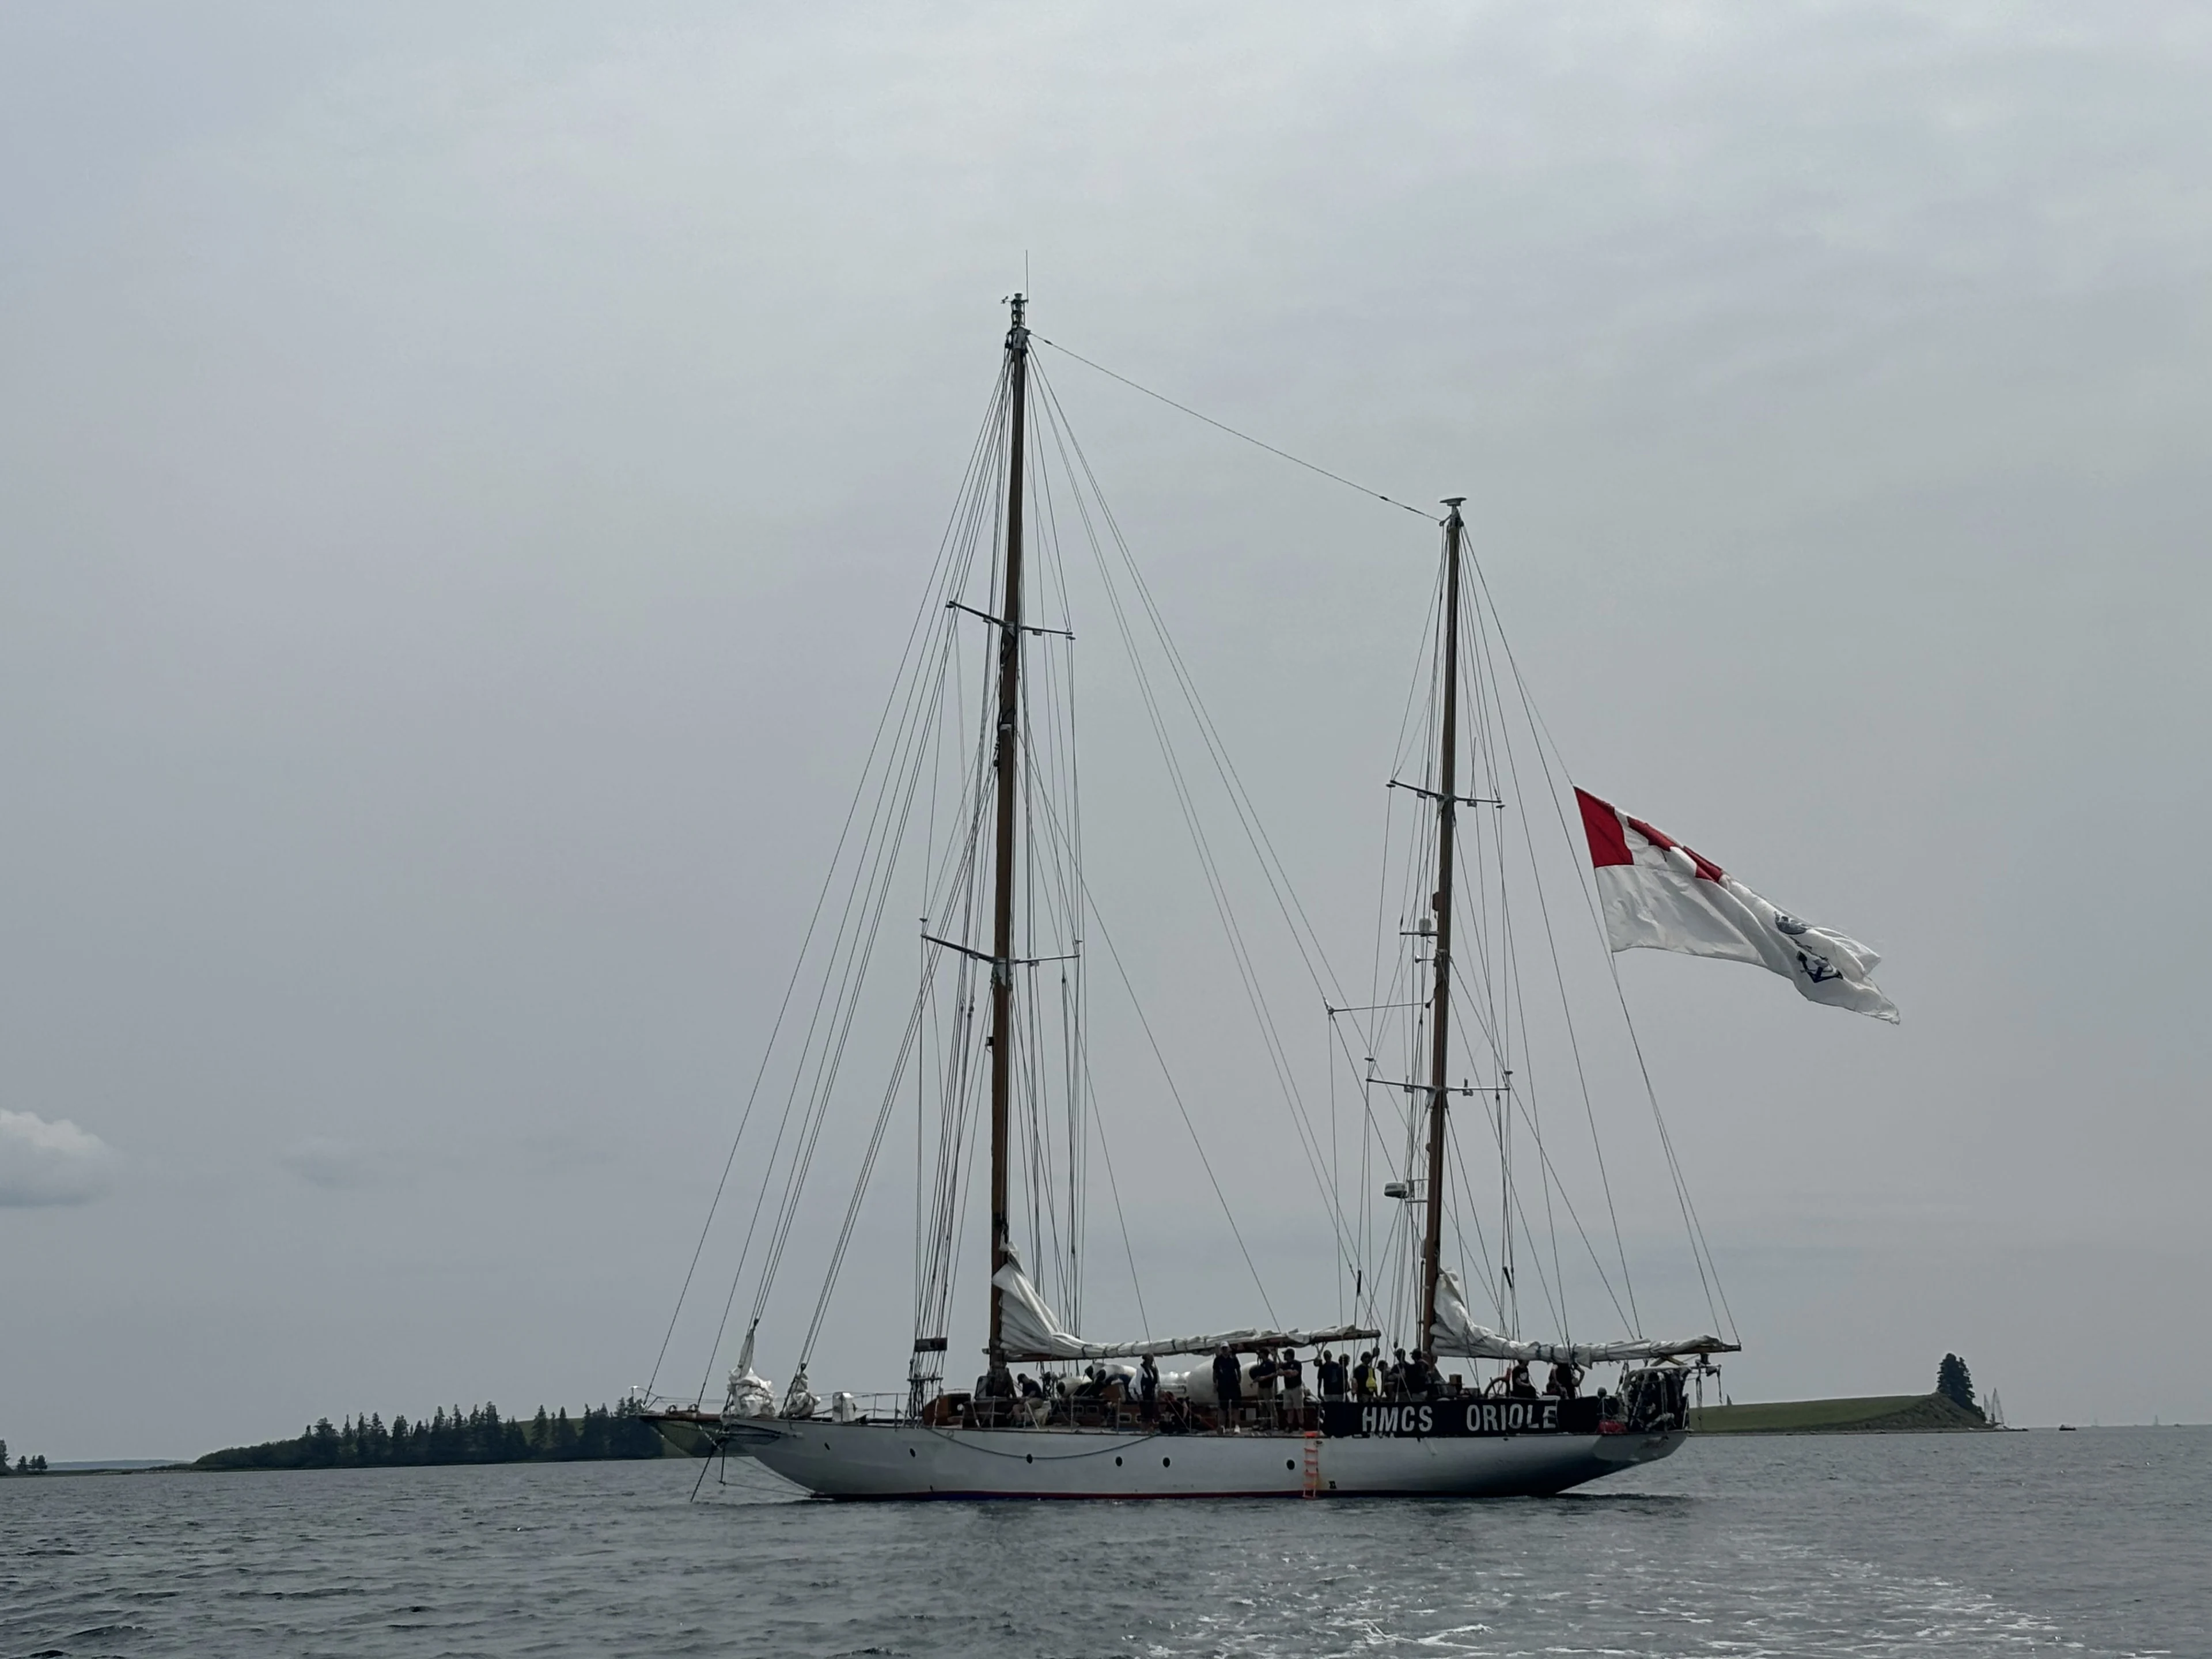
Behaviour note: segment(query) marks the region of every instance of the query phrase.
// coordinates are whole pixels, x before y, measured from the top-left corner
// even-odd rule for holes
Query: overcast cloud
[[[2212,883],[2187,837],[2210,816],[2212,20],[2189,5],[1129,6],[1088,7],[11,7],[0,18],[0,765],[8,779],[0,986],[0,1433],[54,1458],[188,1454],[350,1411],[597,1401],[645,1378],[983,404],[1025,256],[1043,335],[1344,474],[1420,502],[1458,493],[1517,652],[1577,780],[1686,839],[1780,902],[1879,947],[1899,1029],[1818,1009],[1748,970],[1639,954],[1621,971],[1748,1350],[1727,1373],[1735,1399],[1923,1389],[1950,1348],[2025,1421],[2212,1417],[2205,989]],[[1047,366],[1322,932],[1364,960],[1382,779],[1436,551],[1426,528],[1048,356]],[[1210,1035],[1232,991],[1215,960],[1102,648],[1085,792],[1098,883],[1148,1001],[1232,1147],[1261,1120]],[[1174,1146],[1133,1101],[1139,1266],[1192,1325],[1250,1316]],[[911,1271],[896,1216],[849,1272],[817,1384],[896,1385]],[[1329,1256],[1281,1126],[1230,1159],[1231,1200],[1284,1281]],[[820,1258],[802,1263],[763,1367],[786,1377]],[[711,1367],[711,1322],[678,1333],[683,1387]]]

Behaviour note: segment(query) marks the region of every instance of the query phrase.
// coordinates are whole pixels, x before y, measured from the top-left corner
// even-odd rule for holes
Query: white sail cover
[[[1302,1346],[1376,1338],[1377,1330],[1352,1327],[1304,1331],[1276,1331],[1255,1328],[1217,1334],[1112,1343],[1090,1342],[1066,1331],[1017,1260],[1010,1258],[991,1281],[1002,1291],[1001,1337],[1008,1360],[1087,1360],[1206,1352],[1224,1345],[1235,1348]]]
[[[1649,824],[1577,788],[1576,793],[1595,871],[1608,942],[1614,953],[1634,948],[1653,948],[1759,965],[1790,980],[1806,999],[1897,1023],[1898,1009],[1869,976],[1881,958],[1874,950],[1841,933],[1814,927],[1780,909],[1711,862]]]
[[[1431,1343],[1433,1352],[1498,1360],[1572,1364],[1578,1367],[1603,1363],[1662,1358],[1683,1355],[1740,1352],[1740,1346],[1710,1334],[1674,1341],[1638,1339],[1598,1344],[1553,1344],[1516,1340],[1475,1322],[1466,1304],[1462,1285],[1454,1272],[1444,1270],[1439,1273]]]

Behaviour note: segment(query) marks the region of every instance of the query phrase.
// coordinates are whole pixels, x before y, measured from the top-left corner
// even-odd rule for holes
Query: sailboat
[[[1334,1319],[1100,1340],[1079,1335],[1085,1166],[1104,1134],[1091,1069],[1085,964],[1104,924],[1083,876],[1073,783],[1072,697],[1031,661],[1072,642],[1066,574],[1033,548],[1040,402],[1067,477],[1092,477],[1037,366],[1025,299],[1015,295],[993,402],[876,750],[884,756],[839,848],[848,885],[816,907],[830,941],[771,1146],[759,1149],[757,1079],[716,1204],[746,1143],[756,1196],[717,1344],[750,1265],[756,1292],[721,1406],[647,1393],[644,1413],[687,1450],[748,1456],[808,1492],[836,1499],[1551,1494],[1669,1455],[1685,1442],[1691,1390],[1741,1345],[1717,1334],[1583,1341],[1525,1334],[1513,1252],[1534,1226],[1514,1183],[1515,1126],[1531,1122],[1510,1008],[1501,1014],[1493,942],[1455,930],[1494,928],[1504,888],[1460,890],[1462,845],[1492,857],[1504,839],[1462,818],[1498,811],[1505,784],[1466,730],[1464,684],[1498,665],[1471,627],[1464,497],[1443,500],[1434,634],[1423,646],[1431,697],[1411,778],[1390,780],[1415,839],[1404,955],[1372,1003],[1403,1015],[1407,1079],[1383,1076],[1379,1023],[1360,1028],[1363,1091],[1395,1101],[1394,1168],[1373,1168],[1374,1113],[1359,1131],[1358,1197],[1324,1194],[1349,1273]],[[930,783],[918,987],[869,1132],[851,1139],[857,1171],[790,1386],[781,1393],[753,1369],[761,1328],[830,1116],[885,903],[927,777],[949,763],[955,782],[941,800]],[[1808,996],[1834,1000],[1863,981],[1874,953],[1723,885],[1722,872],[1650,826],[1578,793],[1609,940],[1777,963],[1795,951]],[[911,1103],[915,1120],[915,1291],[906,1389],[892,1395],[817,1394],[806,1374],[891,1121]],[[960,1264],[977,1243],[988,1250],[980,1375],[971,1388],[948,1378]],[[1474,1193],[1454,1142],[1454,1116],[1470,1110],[1501,1171],[1492,1233],[1450,1219]],[[988,670],[963,749],[931,736],[965,681],[954,669],[963,637]],[[1082,518],[1092,541],[1118,542],[1109,513],[1062,497],[1044,511]],[[980,1183],[988,1194],[981,1229],[967,1222],[966,1197]],[[1743,915],[1773,939],[1721,939]],[[1329,1029],[1366,1012],[1330,997]],[[1249,951],[1230,925],[1248,992],[1255,983]],[[1306,1147],[1318,1180],[1327,1163],[1316,1131]],[[1497,1323],[1479,1321],[1473,1301],[1486,1290]],[[1473,987],[1472,1036],[1455,1000]],[[1694,1237],[1700,1279],[1717,1272]],[[1066,1121],[1041,1104],[1056,1086]],[[1543,1181],[1555,1161],[1538,1138]]]

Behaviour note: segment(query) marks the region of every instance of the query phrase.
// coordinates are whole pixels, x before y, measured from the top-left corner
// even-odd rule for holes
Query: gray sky
[[[603,1400],[644,1377],[984,400],[1026,253],[1041,332],[1339,471],[1420,501],[1458,492],[1522,661],[1577,781],[1686,838],[1782,903],[1877,945],[1900,1029],[1815,1008],[1750,970],[1639,953],[1621,971],[1745,1340],[1735,1398],[1924,1389],[1949,1347],[2024,1421],[2208,1418],[2207,878],[2188,830],[2212,812],[2205,516],[2212,500],[2212,22],[2186,6],[1130,7],[609,9],[11,6],[0,21],[0,1435],[53,1457],[187,1454],[346,1412]],[[1116,509],[1322,932],[1364,962],[1382,778],[1435,554],[1428,530],[1048,357]],[[1301,1170],[1206,1051],[1201,921],[1186,908],[1103,651],[1085,805],[1133,969],[1200,1091],[1280,1304],[1322,1231]],[[1133,1103],[1147,1281],[1203,1324],[1250,1316],[1156,1121]],[[871,1239],[844,1311],[889,1339],[826,1344],[818,1383],[894,1383],[910,1270],[898,1224]]]

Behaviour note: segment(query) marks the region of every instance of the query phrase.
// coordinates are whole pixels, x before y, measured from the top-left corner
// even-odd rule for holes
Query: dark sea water
[[[1317,1501],[838,1506],[803,1500],[748,1463],[688,1501],[698,1464],[675,1462],[224,1475],[142,1474],[0,1480],[0,1655],[1248,1655],[1963,1656],[2050,1654],[2212,1656],[2212,1430],[2165,1429],[1977,1436],[1726,1438],[1694,1442],[1668,1463],[1559,1499],[1482,1502]]]

